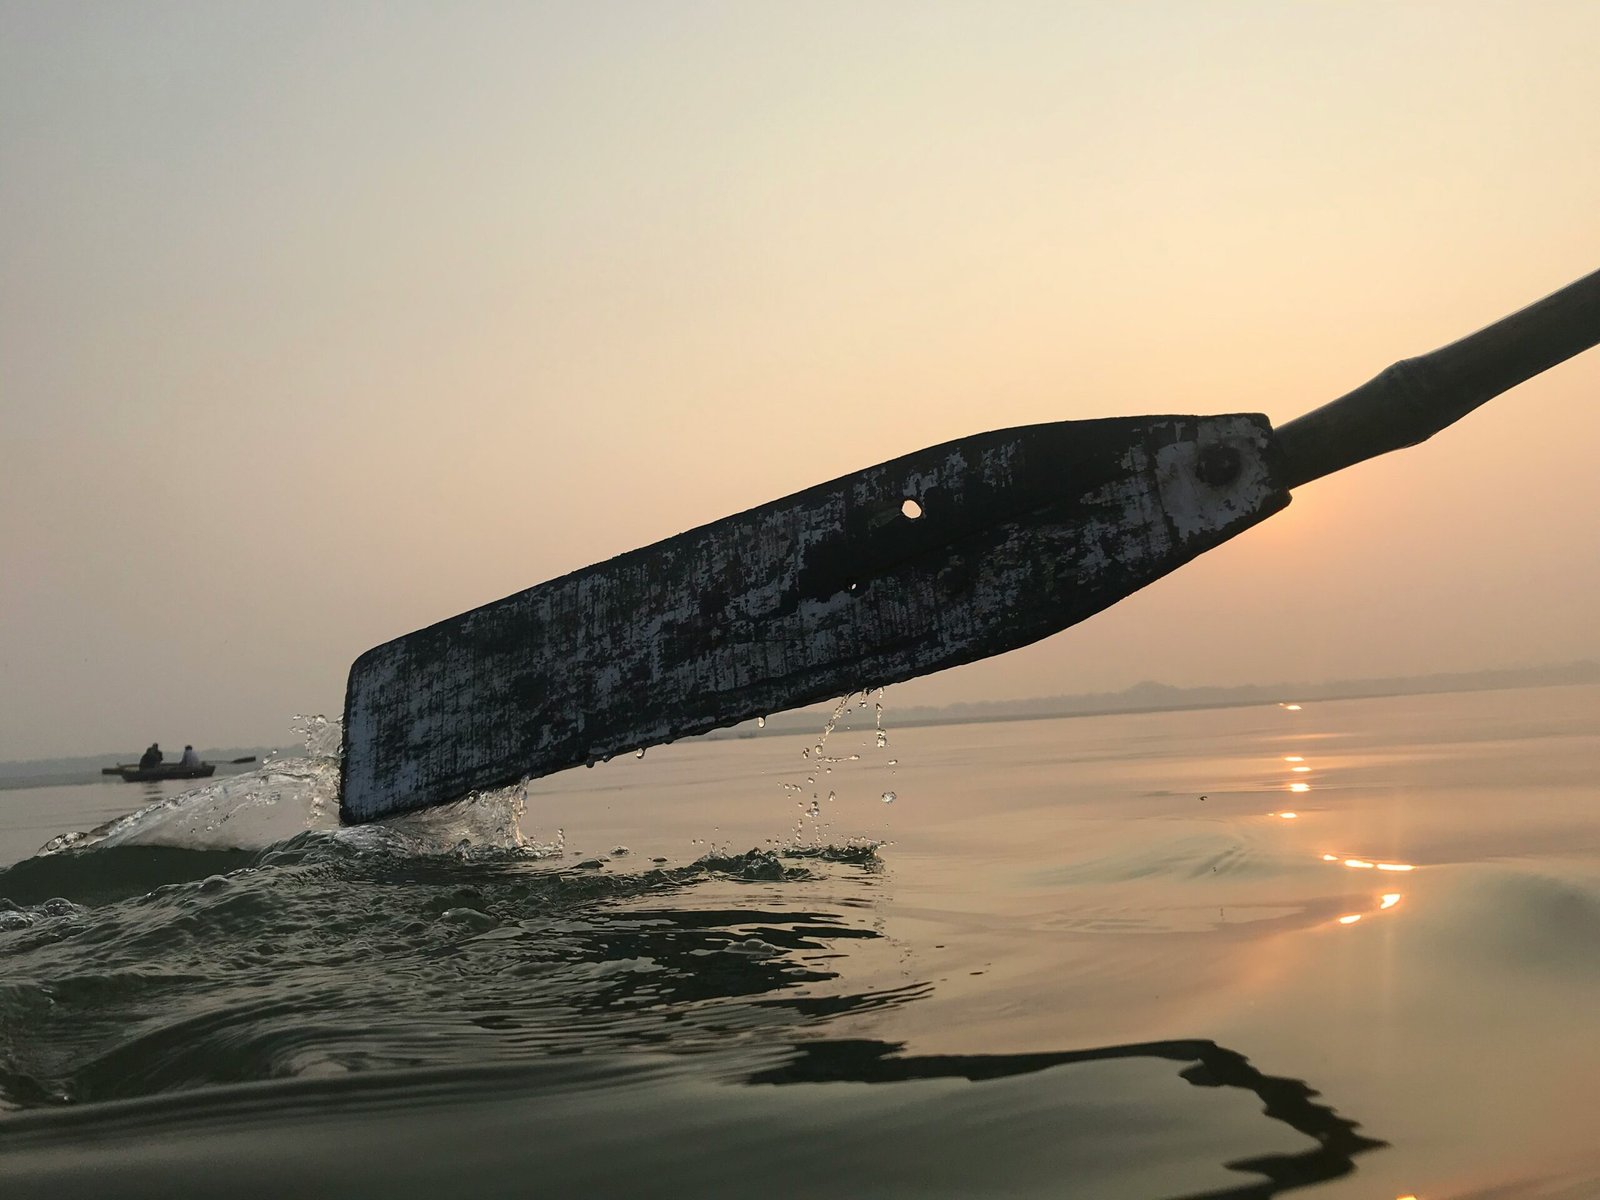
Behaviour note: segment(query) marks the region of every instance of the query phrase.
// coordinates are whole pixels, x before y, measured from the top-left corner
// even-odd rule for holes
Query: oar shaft
[[[1275,430],[1284,457],[1286,486],[1292,488],[1380,454],[1419,443],[1501,393],[1600,342],[1600,271],[1596,271],[1498,322],[1428,354],[1399,361],[1354,391]]]

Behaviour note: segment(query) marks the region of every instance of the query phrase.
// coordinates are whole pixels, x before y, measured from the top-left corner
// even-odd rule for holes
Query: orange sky
[[[971,432],[1034,421],[1165,411],[1264,411],[1280,422],[1347,390],[1397,358],[1433,348],[1600,266],[1600,6],[1589,3],[1178,3],[430,6],[7,4],[0,31],[0,759],[142,746],[283,741],[293,712],[338,710],[348,662],[369,645],[576,567],[894,455]],[[919,703],[1118,688],[1147,677],[1183,684],[1326,678],[1539,663],[1599,654],[1600,354],[1592,352],[1507,395],[1428,444],[1301,489],[1289,511],[1093,621],[1028,650],[895,689],[890,700]]]

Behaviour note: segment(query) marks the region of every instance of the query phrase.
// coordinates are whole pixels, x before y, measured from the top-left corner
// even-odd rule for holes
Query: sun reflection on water
[[[1344,857],[1331,853],[1325,853],[1320,856],[1323,862],[1340,862],[1347,867],[1358,869],[1374,869],[1393,872],[1410,872],[1417,869],[1415,864],[1407,863],[1374,861],[1356,857]]]
[[[1376,911],[1385,911],[1396,907],[1400,902],[1403,896],[1399,893],[1385,893],[1380,896]],[[1366,914],[1360,913],[1348,913],[1335,918],[1336,923],[1342,925],[1352,925],[1361,921]]]
[[[1380,861],[1357,857],[1346,857],[1330,852],[1320,854],[1322,862],[1340,864],[1350,869],[1407,872],[1415,870],[1415,865],[1410,863]],[[1355,912],[1337,916],[1333,921],[1343,927],[1360,923],[1363,917],[1395,908],[1402,901],[1402,893],[1389,892],[1378,895],[1374,909],[1369,913]],[[1281,757],[1292,775],[1309,775],[1313,771],[1302,754],[1286,754]],[[1311,789],[1310,782],[1295,780],[1285,783],[1286,790],[1292,793],[1308,793]],[[1297,811],[1284,810],[1271,812],[1268,816],[1284,820],[1297,820],[1300,815]],[[1280,707],[1291,711],[1300,711],[1301,705],[1280,702]]]

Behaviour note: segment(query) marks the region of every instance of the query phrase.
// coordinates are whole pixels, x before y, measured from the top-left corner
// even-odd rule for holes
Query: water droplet
[[[888,742],[886,731],[880,729],[876,731],[876,742],[877,748],[881,749],[886,747]]]
[[[886,804],[892,803],[897,799],[895,791],[885,791],[882,795],[882,802]]]
[[[803,758],[809,758],[811,753],[809,748],[802,748],[801,754]]]
[[[833,802],[836,798],[836,794],[834,790],[830,790],[827,799],[829,802]]]
[[[635,755],[636,759],[641,759],[645,756],[646,748],[642,746],[636,750]]]
[[[759,716],[756,718],[757,728],[764,728],[766,724],[766,716]]]
[[[809,816],[814,818],[818,816],[820,811],[819,805],[815,797],[807,810]]]

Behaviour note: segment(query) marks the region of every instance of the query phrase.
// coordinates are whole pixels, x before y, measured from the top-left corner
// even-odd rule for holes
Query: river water
[[[37,1196],[923,1196],[1576,1198],[1600,1194],[1600,805],[1600,687],[1570,687],[903,729],[852,703],[828,738],[761,735],[670,746],[386,825],[337,829],[330,741],[190,792],[99,783],[0,791],[0,1182],[8,1199]]]

